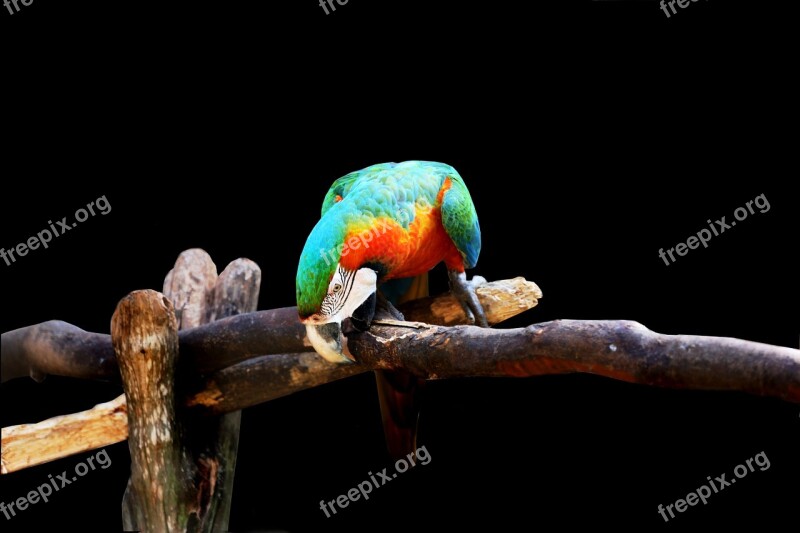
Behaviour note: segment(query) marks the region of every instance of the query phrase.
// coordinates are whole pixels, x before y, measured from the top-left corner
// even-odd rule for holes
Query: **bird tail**
[[[393,371],[375,371],[381,413],[388,452],[395,459],[405,457],[417,449],[416,443],[420,405],[420,398],[426,379],[419,378],[410,372],[395,370]],[[397,298],[392,302],[398,305],[404,302],[428,296],[428,274],[425,273],[412,279],[407,289]]]
[[[394,303],[399,305],[405,302],[429,296],[428,273],[425,273],[413,278],[409,287]]]
[[[380,406],[387,449],[391,457],[396,460],[417,450],[416,441],[420,408],[419,400],[422,387],[426,381],[406,371],[379,371],[375,371]]]

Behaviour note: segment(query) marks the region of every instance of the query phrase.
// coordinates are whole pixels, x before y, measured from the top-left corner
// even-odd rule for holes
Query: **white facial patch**
[[[323,319],[315,323],[341,322],[346,318],[350,317],[376,290],[377,280],[377,275],[375,271],[369,268],[362,268],[356,271],[349,271],[338,265],[336,271],[330,282],[327,295],[322,301],[319,316]]]

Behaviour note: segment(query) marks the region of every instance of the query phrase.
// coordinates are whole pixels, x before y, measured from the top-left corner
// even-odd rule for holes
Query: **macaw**
[[[399,316],[393,305],[403,293],[427,291],[427,272],[442,261],[446,264],[451,289],[472,322],[487,328],[486,318],[473,287],[466,277],[465,270],[476,266],[481,247],[480,228],[475,208],[464,181],[453,167],[442,163],[421,161],[373,165],[340,178],[333,183],[323,202],[321,217],[307,239],[300,258],[296,279],[296,292],[298,312],[310,342],[319,355],[333,363],[355,362],[342,351],[341,337],[343,322],[346,330],[366,330],[370,325],[378,305],[386,306],[388,311]],[[394,457],[414,450],[418,408],[416,392],[423,381],[407,372],[376,372],[388,449]]]

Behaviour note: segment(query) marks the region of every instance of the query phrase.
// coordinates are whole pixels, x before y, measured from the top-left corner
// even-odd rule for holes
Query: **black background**
[[[104,194],[113,210],[93,218],[0,271],[3,307],[0,332],[57,318],[91,331],[107,332],[116,303],[131,290],[160,287],[180,251],[197,246],[209,252],[220,270],[238,256],[255,260],[263,270],[259,310],[293,305],[296,262],[330,182],[347,172],[380,162],[425,158],[455,165],[468,184],[480,216],[484,246],[475,273],[492,280],[523,275],[545,292],[539,306],[501,326],[512,327],[561,318],[635,320],[660,333],[717,335],[798,348],[797,281],[798,199],[786,184],[796,174],[785,95],[790,74],[780,17],[762,3],[697,2],[669,20],[650,2],[543,3],[521,13],[499,5],[441,2],[433,12],[418,2],[350,2],[328,17],[311,2],[272,3],[255,9],[232,3],[183,11],[142,3],[127,8],[38,0],[2,25],[30,33],[4,58],[5,66],[35,66],[44,77],[15,76],[8,99],[0,246],[7,249]],[[373,375],[366,374],[245,410],[231,517],[231,531],[552,530],[593,525],[645,530],[752,525],[768,532],[796,519],[800,406],[741,393],[663,390],[587,375],[431,382],[422,415],[421,440],[433,458],[328,519],[318,507],[391,464],[385,455]],[[119,531],[121,500],[129,469],[127,442],[107,447],[113,466],[92,473],[3,523],[3,531],[60,530]],[[4,427],[82,410],[121,394],[118,386],[52,377],[39,384],[23,378],[0,387],[0,421]],[[669,504],[763,451],[771,462],[770,470],[755,472],[666,524],[656,509]],[[658,256],[659,248],[670,248],[761,194],[770,201],[770,212],[755,214],[667,267]],[[90,455],[85,454],[0,477],[0,501],[14,500]],[[23,52],[55,22],[70,28],[70,39]],[[94,41],[70,25],[84,15],[102,16]],[[125,42],[108,57],[100,56],[107,36],[119,32]],[[153,34],[171,33],[170,46],[146,48]],[[434,291],[446,288],[441,266],[432,273]],[[148,21],[133,31],[127,19]],[[89,56],[89,70],[76,66]]]

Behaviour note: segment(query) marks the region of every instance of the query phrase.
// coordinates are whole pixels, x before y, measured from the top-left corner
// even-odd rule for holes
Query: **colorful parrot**
[[[324,199],[321,218],[309,235],[300,258],[296,280],[297,308],[301,320],[306,326],[307,336],[317,353],[331,363],[353,362],[342,350],[341,337],[343,321],[350,328],[365,330],[370,326],[378,302],[396,313],[391,304],[415,286],[418,292],[421,277],[443,260],[447,268],[451,290],[461,303],[468,317],[476,324],[487,327],[486,318],[473,288],[463,271],[476,265],[481,246],[480,228],[474,205],[464,181],[453,167],[438,162],[408,161],[374,165],[336,180]],[[423,381],[407,373],[377,371],[377,378],[388,448],[397,457],[414,450],[418,409],[416,391]],[[425,277],[422,286],[426,290]]]

